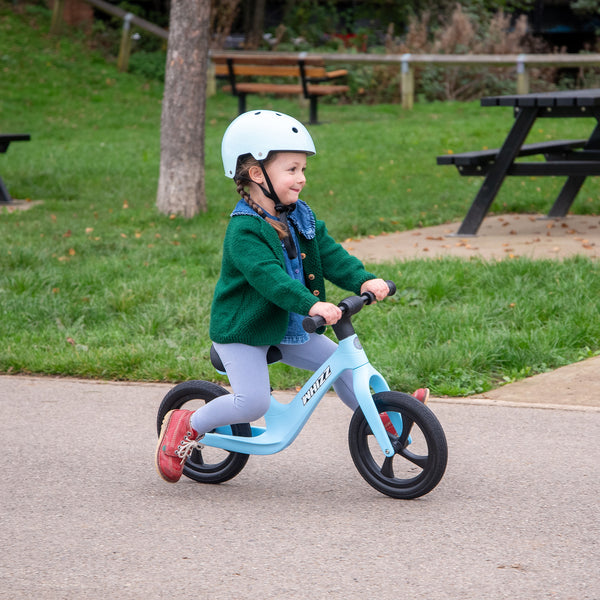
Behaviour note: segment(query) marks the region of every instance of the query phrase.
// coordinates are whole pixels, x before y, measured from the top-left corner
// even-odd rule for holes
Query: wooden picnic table
[[[30,141],[30,134],[0,134],[0,153],[6,153],[11,142],[18,141]],[[12,202],[12,198],[9,193],[1,177],[0,178],[0,204],[8,204]]]
[[[437,163],[441,165],[454,164],[461,175],[478,175],[485,178],[457,233],[462,236],[475,235],[492,204],[506,176],[563,176],[567,179],[548,214],[548,218],[565,217],[587,176],[600,176],[600,89],[579,90],[487,97],[481,99],[481,107],[509,106],[514,108],[514,121],[501,148],[495,149],[437,156]],[[534,144],[523,144],[538,118],[582,118],[594,118],[596,122],[587,139],[573,140],[555,140]],[[547,162],[517,162],[517,157],[543,155]]]

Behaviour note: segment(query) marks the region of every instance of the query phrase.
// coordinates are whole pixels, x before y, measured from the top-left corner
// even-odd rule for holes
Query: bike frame
[[[206,433],[202,441],[203,445],[246,454],[267,455],[276,453],[288,447],[298,435],[323,397],[343,372],[349,369],[353,371],[353,388],[361,409],[377,441],[386,457],[394,456],[394,450],[372,397],[371,389],[376,393],[390,390],[384,378],[370,363],[355,332],[340,341],[337,349],[308,380],[290,403],[285,404],[278,402],[272,395],[270,407],[264,417],[265,427],[252,426],[252,438],[232,435],[230,426],[217,428],[214,432]],[[402,431],[402,416],[395,412],[389,414],[390,419],[397,431]]]

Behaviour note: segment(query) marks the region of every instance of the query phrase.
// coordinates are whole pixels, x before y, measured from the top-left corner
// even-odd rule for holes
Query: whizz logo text
[[[327,368],[322,372],[318,378],[306,392],[302,397],[303,406],[304,404],[305,406],[308,402],[315,394],[324,384],[331,375],[331,369],[328,365]]]

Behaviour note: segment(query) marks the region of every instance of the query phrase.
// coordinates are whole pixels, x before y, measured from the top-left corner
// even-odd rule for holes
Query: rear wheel
[[[244,468],[250,455],[205,446],[202,450],[195,449],[186,461],[182,474],[200,483],[221,483],[234,477]],[[192,410],[196,409],[220,396],[228,394],[227,390],[215,384],[205,381],[187,381],[176,386],[167,393],[160,405],[157,418],[157,428],[159,436],[164,417],[170,410],[183,408]],[[250,437],[251,429],[249,423],[241,423],[219,428],[215,431],[232,435]]]
[[[394,498],[405,499],[413,499],[427,494],[439,483],[445,471],[447,460],[447,444],[444,432],[438,420],[430,409],[408,394],[392,391],[375,394],[373,398],[379,413],[399,413],[402,419],[402,430],[390,435],[395,453],[392,457],[385,457],[360,408],[355,411],[349,427],[349,442],[350,452],[356,467],[364,479],[373,487],[382,493]]]

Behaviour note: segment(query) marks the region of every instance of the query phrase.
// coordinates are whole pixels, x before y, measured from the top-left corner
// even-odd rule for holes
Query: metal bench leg
[[[310,96],[310,115],[309,124],[314,125],[318,124],[318,116],[317,112],[318,108],[318,96]]]
[[[7,204],[12,203],[12,198],[9,193],[1,177],[0,178],[0,204]]]
[[[240,115],[246,112],[246,94],[244,93],[238,93],[238,114]]]
[[[569,176],[548,214],[548,218],[565,217],[572,205],[586,178],[585,176]],[[587,150],[595,150],[600,149],[600,123],[596,126],[584,148]]]
[[[521,147],[527,136],[538,114],[538,107],[525,107],[520,110],[510,131],[503,145],[499,151],[495,162],[490,168],[488,173],[456,235],[475,235],[493,202],[510,167],[517,156]]]

